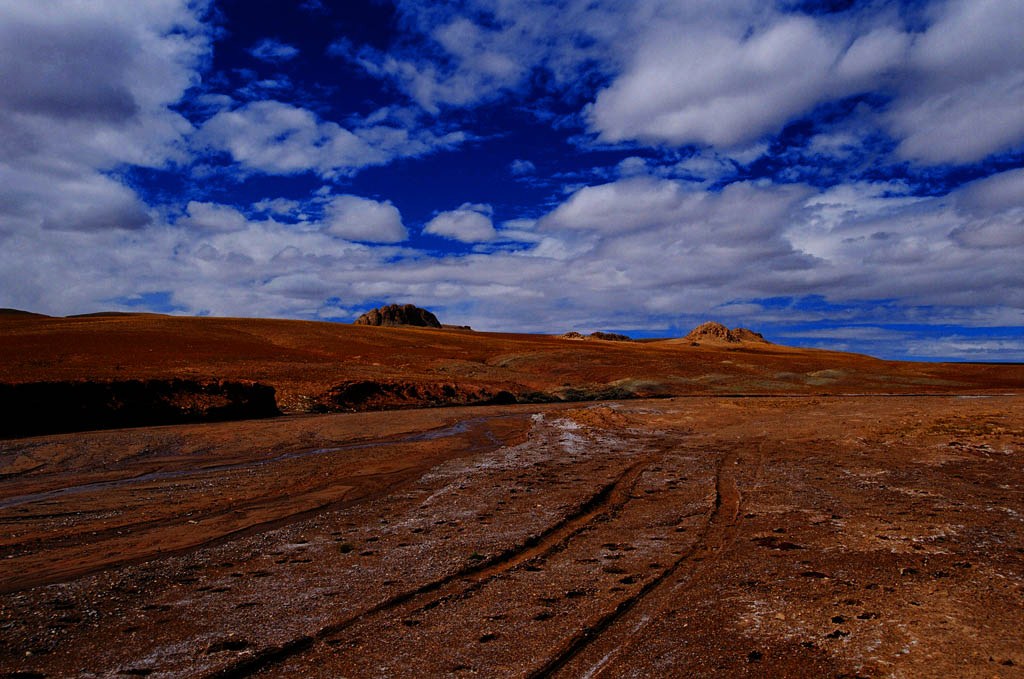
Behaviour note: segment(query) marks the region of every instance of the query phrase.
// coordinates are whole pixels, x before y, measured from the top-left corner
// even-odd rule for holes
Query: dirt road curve
[[[577,406],[519,406],[356,414],[78,434],[0,442],[0,676],[19,677],[377,677],[471,676],[545,677],[792,676],[799,677],[1010,677],[1024,673],[1024,397],[919,397],[693,398]]]

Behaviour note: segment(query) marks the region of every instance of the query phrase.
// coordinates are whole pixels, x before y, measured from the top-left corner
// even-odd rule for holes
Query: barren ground
[[[0,441],[0,671],[11,677],[473,676],[557,677],[778,676],[1012,677],[1024,674],[1024,396],[886,396],[696,397],[580,404],[498,406],[290,417],[272,420],[96,432]]]

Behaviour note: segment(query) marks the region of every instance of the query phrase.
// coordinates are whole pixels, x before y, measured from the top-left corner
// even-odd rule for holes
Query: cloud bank
[[[369,304],[410,300],[480,329],[674,331],[713,315],[730,322],[775,324],[802,341],[827,343],[845,332],[851,348],[900,343],[904,357],[1024,357],[1019,330],[1024,324],[1024,65],[1024,4],[994,0],[855,4],[836,12],[808,11],[750,0],[522,1],[472,0],[455,5],[412,0],[399,2],[385,38],[362,43],[357,29],[338,37],[328,52],[270,32],[234,45],[234,61],[218,68],[214,48],[230,54],[231,26],[222,31],[209,3],[161,0],[30,3],[0,0],[0,249],[0,305],[60,314],[115,308],[218,314],[350,319]],[[307,2],[302,15],[321,22],[331,8]],[[323,69],[312,79],[303,74],[319,59]]]

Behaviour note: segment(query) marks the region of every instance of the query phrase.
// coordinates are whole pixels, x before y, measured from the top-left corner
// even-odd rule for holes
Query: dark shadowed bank
[[[279,415],[274,388],[266,385],[233,381],[215,381],[203,382],[179,379],[151,379],[147,380],[44,382],[14,384],[0,384],[0,436],[9,437],[113,428],[263,418]]]

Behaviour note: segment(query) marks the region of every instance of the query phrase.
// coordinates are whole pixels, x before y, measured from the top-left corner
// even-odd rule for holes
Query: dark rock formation
[[[360,325],[383,326],[409,326],[439,328],[443,327],[435,315],[429,311],[410,304],[401,305],[391,304],[369,311],[360,316],[354,323]]]
[[[694,341],[709,340],[714,340],[733,343],[741,341],[723,324],[716,322],[710,321],[701,324],[695,328],[683,338],[686,340]]]
[[[477,385],[448,383],[421,383],[387,380],[354,380],[339,384],[317,398],[316,410],[322,412],[340,412],[468,405],[511,404],[524,401],[510,391]]]
[[[741,341],[746,342],[769,343],[763,336],[762,334],[746,328],[738,327],[731,330],[733,335]]]
[[[279,415],[273,387],[259,384],[225,381],[202,382],[178,379],[146,380],[54,382],[38,382],[15,384],[0,384],[0,437],[26,436],[99,429],[261,418]]]
[[[580,340],[589,340],[618,341],[633,342],[632,338],[625,335],[613,333],[601,332],[594,332],[587,336],[575,331],[571,331],[559,336],[563,339]]]
[[[632,338],[622,334],[603,332],[594,332],[589,335],[589,338],[607,341],[632,342]]]

